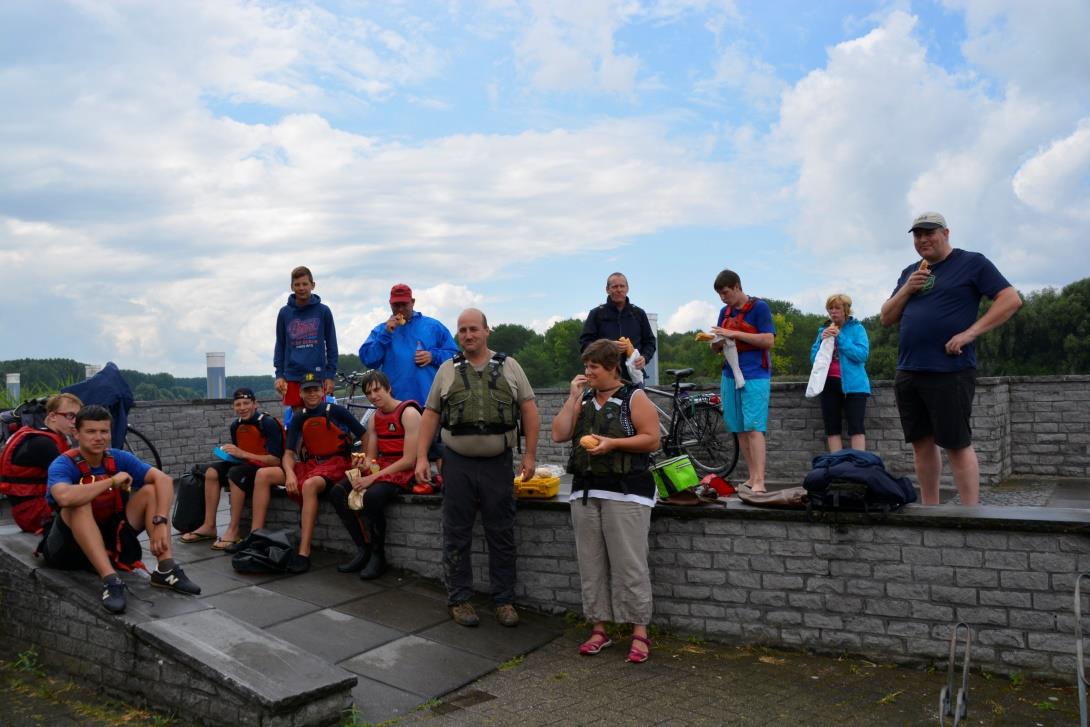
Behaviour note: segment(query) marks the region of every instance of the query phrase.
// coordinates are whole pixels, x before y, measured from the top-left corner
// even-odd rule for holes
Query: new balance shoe
[[[162,573],[157,569],[152,572],[150,580],[152,586],[164,588],[169,588],[180,593],[191,595],[199,595],[202,589],[187,577],[181,567],[176,565],[172,570]]]
[[[113,614],[119,614],[124,612],[126,607],[126,600],[125,593],[126,585],[116,574],[108,577],[103,582],[102,603],[103,607],[109,612]]]

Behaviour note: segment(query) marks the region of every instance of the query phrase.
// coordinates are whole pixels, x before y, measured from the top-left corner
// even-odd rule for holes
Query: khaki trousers
[[[592,622],[603,621],[644,625],[650,623],[652,612],[652,594],[648,561],[648,537],[652,508],[631,502],[591,498],[584,505],[581,499],[571,501],[570,506],[580,576],[584,616]]]

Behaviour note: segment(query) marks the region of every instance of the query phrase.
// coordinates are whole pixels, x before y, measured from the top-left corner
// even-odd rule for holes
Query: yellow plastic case
[[[554,476],[550,477],[535,477],[527,481],[523,481],[517,476],[514,481],[516,497],[522,499],[547,499],[555,497],[559,492],[560,477]]]

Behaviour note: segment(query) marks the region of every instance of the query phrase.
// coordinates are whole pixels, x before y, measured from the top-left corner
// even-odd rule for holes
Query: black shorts
[[[970,368],[958,372],[940,373],[905,371],[897,371],[895,381],[895,397],[906,442],[914,442],[927,437],[933,437],[937,445],[945,449],[964,449],[972,444],[970,421],[975,390],[976,370]]]
[[[242,490],[248,494],[252,494],[256,473],[261,468],[248,462],[239,463],[220,460],[212,463],[208,467],[216,471],[221,487],[228,488],[230,482],[234,483]]]
[[[820,404],[827,436],[838,435],[842,434],[842,419],[847,418],[847,427],[849,435],[865,434],[864,423],[868,394],[862,393],[843,394],[842,389],[842,381],[840,377],[828,377],[820,397]]]
[[[94,570],[91,564],[58,511],[55,515],[41,546],[42,554],[47,565],[54,568],[68,570]],[[105,522],[98,523],[100,534],[108,551],[115,546],[117,539],[121,540],[122,563],[131,564],[139,561],[142,555],[142,548],[138,539],[138,532],[130,526],[123,513],[118,513]]]

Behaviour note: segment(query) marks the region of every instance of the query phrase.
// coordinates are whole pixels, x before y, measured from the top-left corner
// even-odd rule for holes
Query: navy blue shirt
[[[929,372],[953,372],[976,367],[975,343],[968,344],[957,357],[945,353],[945,344],[952,337],[970,327],[977,319],[981,297],[993,298],[1010,284],[989,260],[981,254],[955,248],[945,260],[930,266],[931,275],[923,288],[908,299],[900,321],[897,370]],[[919,265],[917,261],[902,271],[894,295]]]

